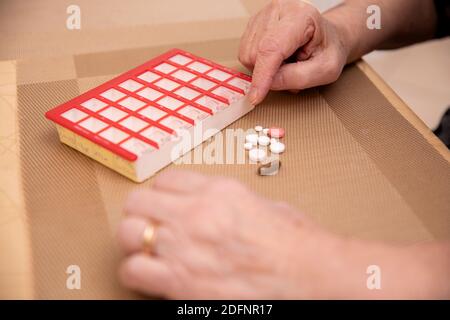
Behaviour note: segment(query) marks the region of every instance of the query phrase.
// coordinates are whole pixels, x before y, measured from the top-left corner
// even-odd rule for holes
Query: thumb
[[[338,65],[334,66],[329,63],[325,63],[319,59],[309,59],[311,60],[300,61],[283,65],[274,76],[271,88],[273,90],[296,90],[305,89],[330,83],[336,81],[339,75],[340,75],[341,69]]]

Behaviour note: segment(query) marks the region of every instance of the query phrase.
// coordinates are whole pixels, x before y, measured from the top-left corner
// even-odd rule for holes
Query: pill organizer
[[[61,142],[81,152],[134,181],[141,182],[172,162],[214,134],[253,109],[245,96],[250,86],[251,78],[247,75],[243,74],[179,49],[173,49],[67,102],[48,111],[45,116],[55,123]],[[200,129],[200,138],[193,139],[188,149],[174,156],[173,149],[180,141],[177,137],[183,130],[193,137]]]

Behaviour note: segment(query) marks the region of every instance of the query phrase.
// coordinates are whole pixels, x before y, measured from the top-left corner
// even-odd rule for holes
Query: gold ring
[[[143,251],[150,254],[153,253],[155,240],[156,238],[156,227],[153,223],[149,222],[144,230],[143,237]]]

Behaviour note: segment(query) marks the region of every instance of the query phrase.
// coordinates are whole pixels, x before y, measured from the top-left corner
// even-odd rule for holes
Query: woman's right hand
[[[346,32],[323,16],[310,4],[296,0],[274,0],[251,19],[241,39],[239,55],[239,59],[243,65],[253,71],[253,79],[249,97],[251,103],[255,105],[261,102],[270,90],[299,90],[335,82],[340,75],[347,61],[349,50],[346,46]],[[295,62],[285,63],[288,58],[292,58]]]

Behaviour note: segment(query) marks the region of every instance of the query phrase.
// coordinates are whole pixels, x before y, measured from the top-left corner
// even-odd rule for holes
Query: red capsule
[[[272,127],[270,128],[268,133],[270,137],[275,138],[283,138],[285,134],[285,130],[282,128],[276,127]]]

